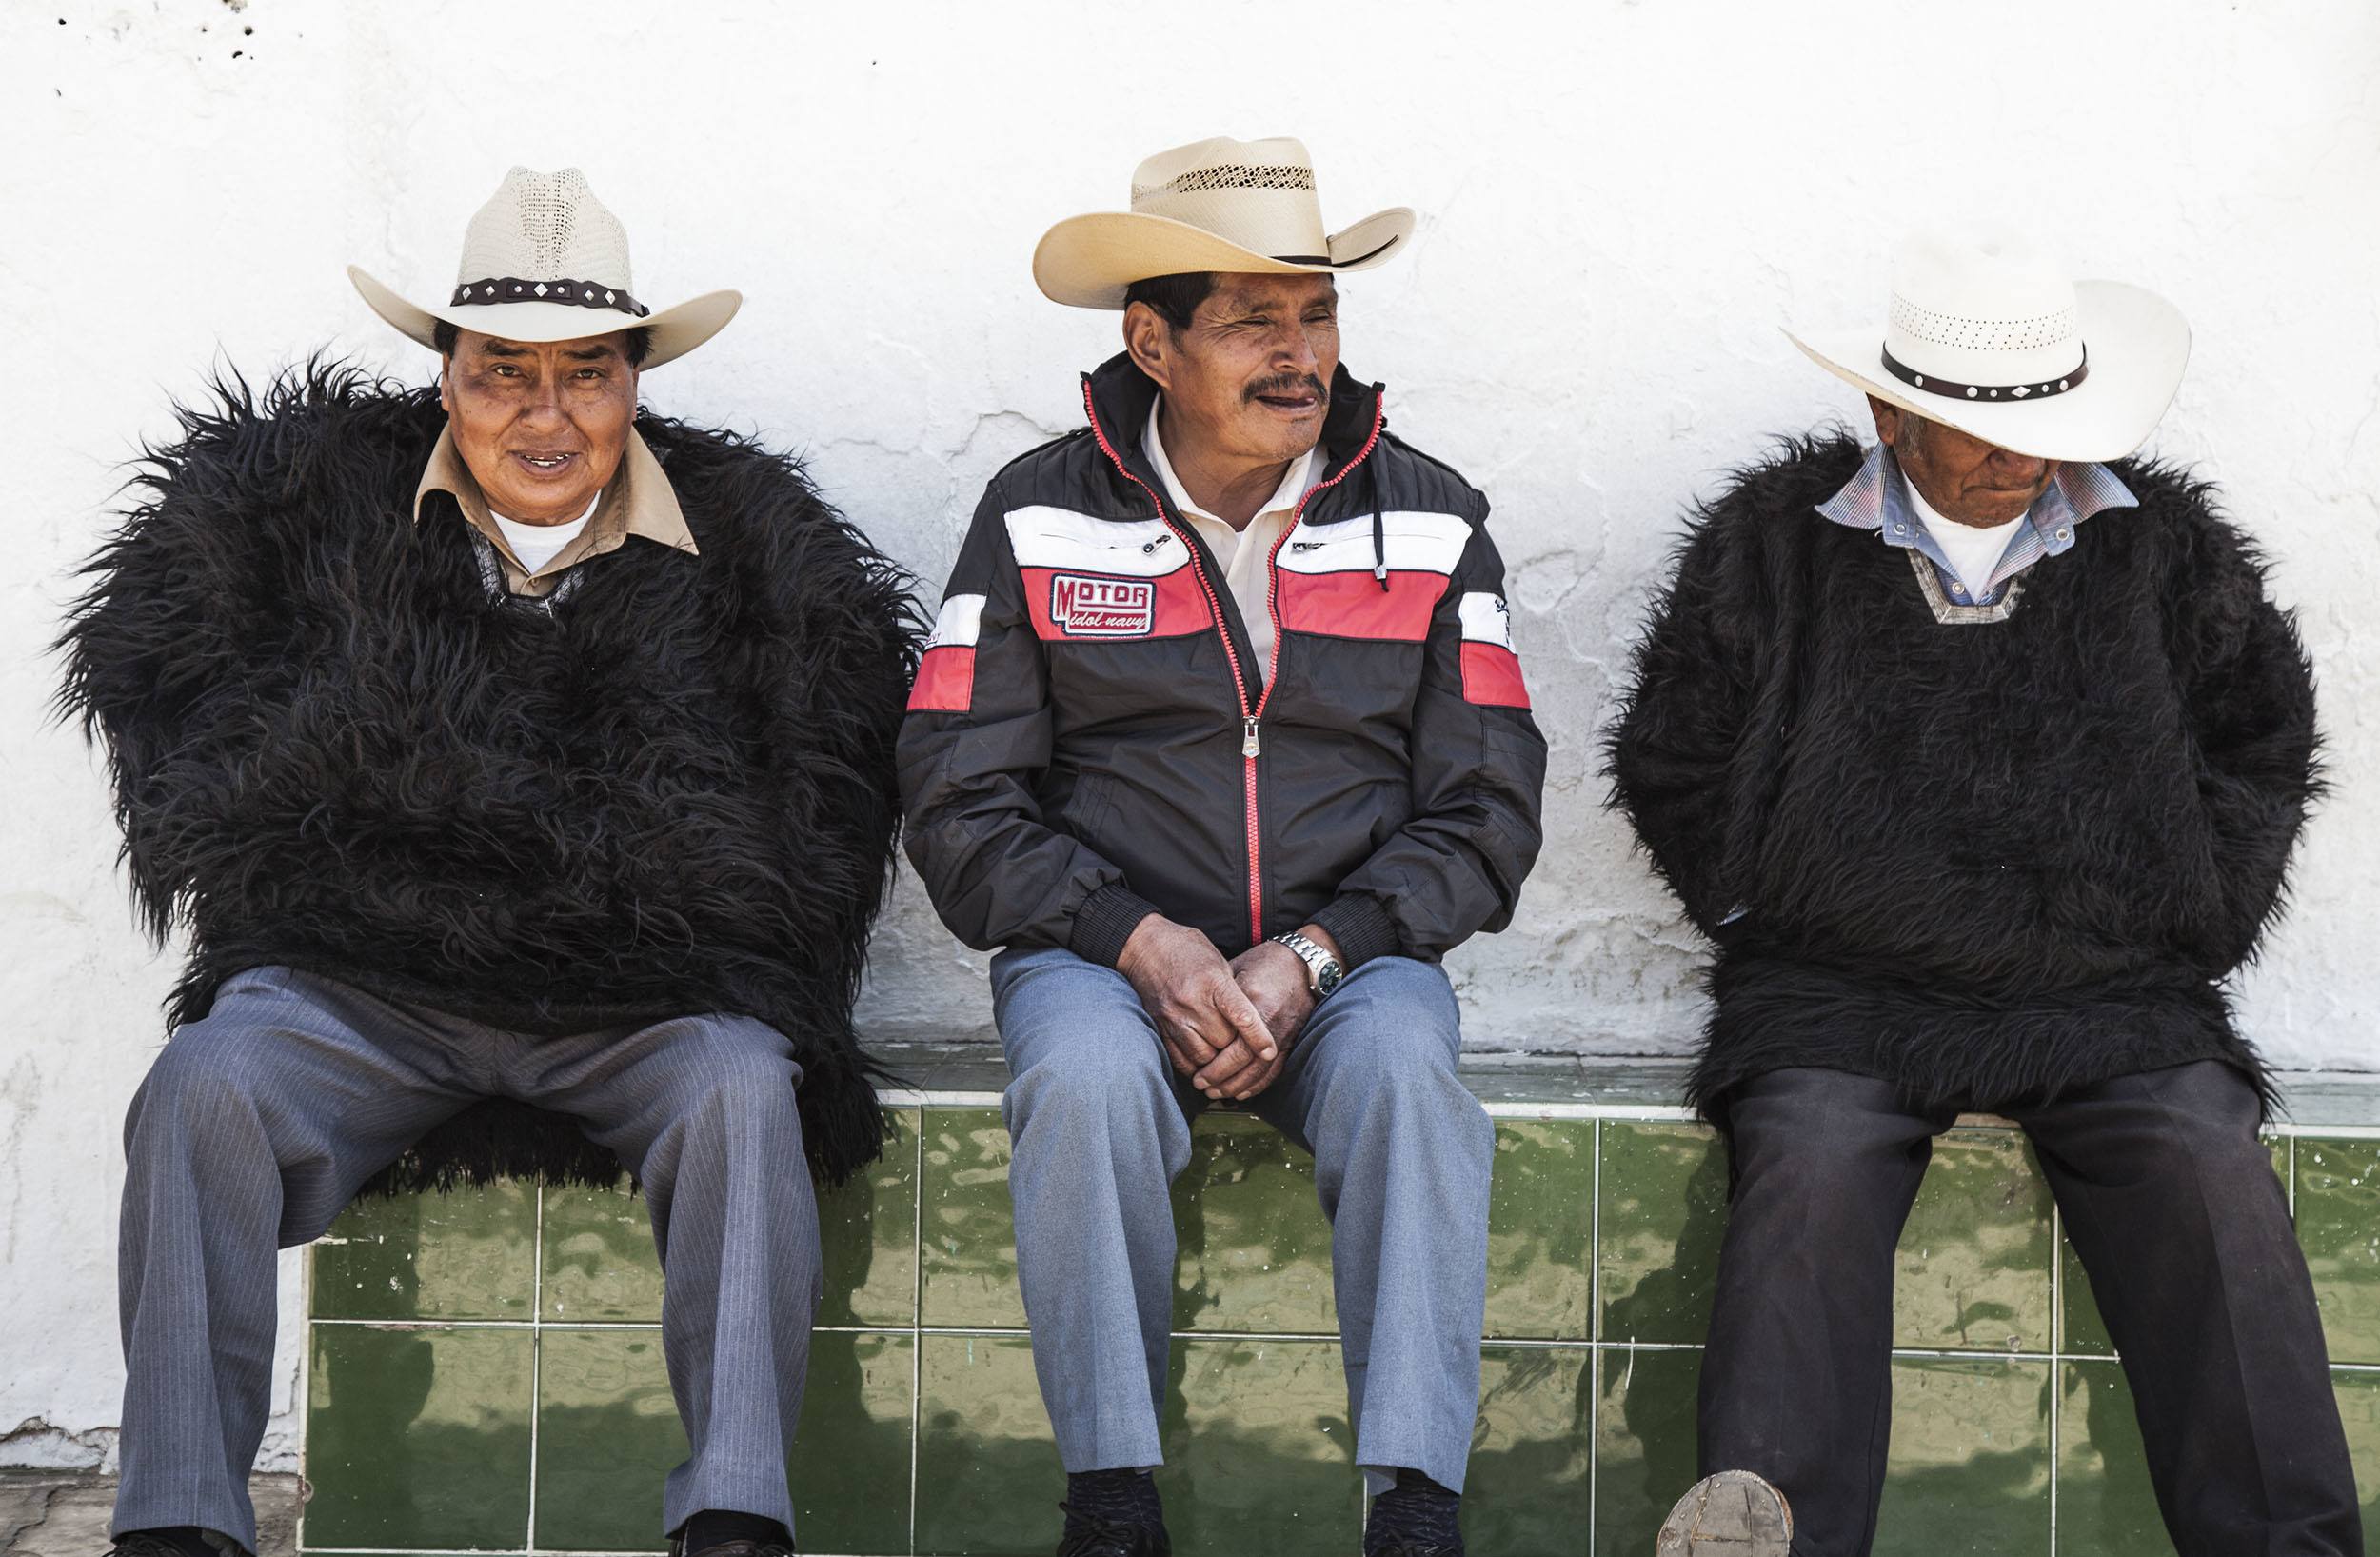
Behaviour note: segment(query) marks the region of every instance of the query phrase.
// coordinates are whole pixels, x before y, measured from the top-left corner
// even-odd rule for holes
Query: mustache
[[[1281,396],[1294,394],[1301,390],[1311,393],[1317,399],[1319,408],[1327,409],[1330,390],[1318,376],[1313,374],[1284,373],[1250,385],[1243,390],[1243,403],[1250,403],[1263,396]]]

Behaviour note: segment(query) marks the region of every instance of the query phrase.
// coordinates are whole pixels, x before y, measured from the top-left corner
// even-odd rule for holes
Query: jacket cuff
[[[1378,898],[1362,891],[1342,894],[1313,914],[1310,922],[1330,933],[1339,946],[1341,968],[1350,972],[1374,957],[1396,954],[1401,949],[1396,928]]]
[[[1086,898],[1075,914],[1068,948],[1079,958],[1114,968],[1132,932],[1145,917],[1160,910],[1120,883],[1099,888]]]

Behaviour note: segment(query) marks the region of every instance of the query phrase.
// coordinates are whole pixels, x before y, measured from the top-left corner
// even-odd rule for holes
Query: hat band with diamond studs
[[[527,302],[555,303],[618,311],[641,319],[652,311],[623,289],[607,287],[601,283],[568,279],[543,280],[507,278],[486,278],[457,286],[450,306],[510,304]]]
[[[1887,348],[1881,349],[1881,360],[1886,369],[1901,382],[1934,395],[1973,401],[2025,400],[2059,395],[2080,386],[2088,376],[2088,349],[2085,346],[2081,362],[2070,372],[2055,379],[2010,385],[1987,386],[1961,383],[1917,372],[1895,358]]]

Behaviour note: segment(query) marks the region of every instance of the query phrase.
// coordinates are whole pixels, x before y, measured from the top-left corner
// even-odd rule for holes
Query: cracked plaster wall
[[[370,318],[341,275],[351,260],[426,296],[448,284],[462,223],[510,162],[583,165],[633,231],[640,293],[664,301],[735,284],[751,303],[721,341],[648,381],[651,403],[803,448],[832,495],[937,592],[976,494],[1001,462],[1078,421],[1074,372],[1113,349],[1115,320],[1042,302],[1025,269],[1038,232],[1059,215],[1119,205],[1140,154],[1206,133],[1301,133],[1317,154],[1331,218],[1410,202],[1429,218],[1408,259],[1345,284],[1348,361],[1389,384],[1395,425],[1491,492],[1521,651],[1554,751],[1547,850],[1514,928],[1455,958],[1477,1044],[1627,1053],[1680,1051],[1696,1027],[1695,944],[1597,801],[1594,739],[1682,506],[1771,432],[1857,412],[1852,396],[1801,360],[1775,328],[1877,317],[1888,245],[1908,219],[1982,211],[2029,216],[2092,272],[2142,280],[2177,299],[2198,329],[2192,371],[2154,446],[2220,478],[2235,512],[2267,540],[2319,665],[2336,790],[2309,834],[2292,915],[2238,990],[2249,1029],[2287,1065],[2380,1066],[2371,875],[2380,868],[2380,642],[2367,628],[2380,553],[2380,11],[2359,0],[2032,0],[1882,12],[1868,4],[1453,4],[1377,0],[1323,23],[1267,7],[865,6],[335,7],[284,0],[28,1],[0,12],[0,272],[14,359],[1,381],[11,561],[0,580],[0,1002],[15,1029],[0,1049],[0,1462],[88,1466],[109,1458],[118,1390],[110,1279],[121,1111],[154,1049],[169,966],[134,933],[100,779],[78,741],[43,722],[55,673],[43,649],[131,452],[218,357],[256,373],[327,346],[422,380],[430,362]],[[904,879],[881,935],[864,1016],[888,1037],[980,1033],[983,959],[955,947]],[[295,1347],[288,1344],[268,1465],[290,1464]]]

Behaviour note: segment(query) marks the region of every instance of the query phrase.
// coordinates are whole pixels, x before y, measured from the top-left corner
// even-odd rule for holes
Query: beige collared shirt
[[[413,517],[418,525],[428,493],[443,490],[452,495],[468,522],[491,543],[502,565],[506,585],[514,595],[540,599],[550,592],[569,567],[618,549],[629,535],[637,535],[689,554],[699,550],[664,470],[640,435],[631,430],[617,473],[600,495],[591,518],[576,538],[533,573],[524,569],[506,540],[448,429],[443,430],[416,491]]]
[[[1255,662],[1247,670],[1252,693],[1268,674],[1276,634],[1270,605],[1270,561],[1276,545],[1289,529],[1298,505],[1318,475],[1321,455],[1319,444],[1304,456],[1291,462],[1274,494],[1243,530],[1235,530],[1228,523],[1197,508],[1175,472],[1159,435],[1162,395],[1152,406],[1143,442],[1171,502],[1195,529],[1216,558],[1249,632]]]

